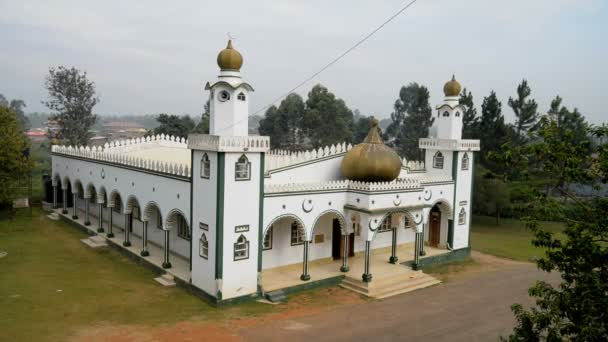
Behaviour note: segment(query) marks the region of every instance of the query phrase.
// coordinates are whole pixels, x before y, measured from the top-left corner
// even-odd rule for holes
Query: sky
[[[217,53],[226,46],[228,31],[234,38],[234,46],[244,57],[243,76],[256,90],[250,97],[251,114],[266,106],[335,58],[409,2],[394,0],[308,0],[204,1],[198,0],[148,1],[66,1],[0,0],[0,92],[10,99],[19,98],[27,102],[26,112],[49,111],[40,103],[48,98],[43,82],[49,68],[62,65],[86,71],[89,79],[95,82],[100,102],[93,110],[100,115],[165,113],[199,115],[208,96],[204,89],[205,82],[214,80],[219,72],[216,62]],[[454,73],[462,86],[472,91],[477,107],[493,89],[503,102],[503,112],[508,122],[514,119],[507,102],[523,78],[527,78],[541,113],[546,111],[552,98],[559,94],[570,109],[576,107],[593,123],[606,122],[605,93],[608,89],[608,0],[418,0],[415,4],[343,59],[297,91],[304,97],[314,84],[321,83],[353,109],[381,118],[389,117],[401,86],[417,81],[429,88],[433,106],[443,100],[442,86]]]

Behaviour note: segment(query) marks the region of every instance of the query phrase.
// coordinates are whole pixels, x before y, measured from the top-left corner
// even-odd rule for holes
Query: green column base
[[[389,259],[389,263],[394,264],[396,264],[398,261],[398,257],[396,256],[391,256]]]
[[[65,214],[63,215],[68,214],[68,210],[64,210],[66,209],[62,210],[62,214]]]
[[[142,257],[146,257],[150,255],[148,251],[146,250],[142,250],[140,253],[140,254]]]
[[[132,245],[130,241],[124,241],[122,245],[125,247],[130,247]]]
[[[340,271],[345,273],[348,272],[349,272],[349,267],[347,266],[341,266]]]
[[[172,267],[171,263],[169,262],[163,262],[162,266],[163,268],[168,269]]]
[[[114,238],[115,236],[113,233],[109,232],[106,236],[109,238]]]
[[[364,273],[362,276],[362,281],[364,282],[368,282],[368,283],[372,281],[372,274],[370,274]]]
[[[72,218],[73,220],[77,220],[78,218],[78,216],[77,215],[73,215]]]
[[[103,233],[105,231],[104,228],[98,228],[97,231],[99,233]]]
[[[300,277],[301,280],[304,281],[309,281],[311,278],[309,274],[302,274]]]
[[[90,226],[91,222],[89,221],[85,221],[87,222],[84,222],[85,227],[86,226]]]

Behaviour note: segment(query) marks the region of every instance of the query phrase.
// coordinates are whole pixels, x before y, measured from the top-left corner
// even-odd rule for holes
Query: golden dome
[[[446,83],[445,82],[444,88],[444,92],[445,96],[457,96],[460,94],[461,90],[461,85],[456,80],[454,74],[452,78],[452,79]]]
[[[378,121],[372,117],[372,126],[367,136],[363,142],[353,147],[344,157],[341,166],[343,176],[351,180],[369,182],[386,182],[394,180],[399,176],[401,168],[401,160],[395,151],[383,144],[382,140],[378,132]]]
[[[233,48],[231,40],[229,40],[226,48],[221,51],[218,55],[217,60],[218,65],[221,70],[239,71],[243,63],[243,59],[241,55],[238,51]]]

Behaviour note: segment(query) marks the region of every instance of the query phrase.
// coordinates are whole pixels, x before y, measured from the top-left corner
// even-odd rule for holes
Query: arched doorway
[[[432,207],[429,216],[429,235],[428,239],[430,247],[438,247],[440,243],[441,233],[441,211],[437,205]]]

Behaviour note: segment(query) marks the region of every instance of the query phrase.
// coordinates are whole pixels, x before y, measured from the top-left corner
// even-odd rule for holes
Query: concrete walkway
[[[505,336],[513,329],[514,319],[509,307],[516,302],[524,304],[531,302],[527,294],[527,289],[538,279],[554,281],[559,277],[555,274],[548,274],[538,271],[534,264],[511,262],[493,270],[471,273],[433,287],[382,300],[360,304],[343,306],[335,309],[311,316],[276,321],[241,329],[238,333],[248,341],[375,341],[496,341],[500,335]]]

